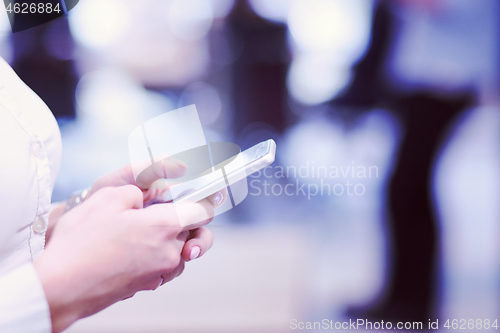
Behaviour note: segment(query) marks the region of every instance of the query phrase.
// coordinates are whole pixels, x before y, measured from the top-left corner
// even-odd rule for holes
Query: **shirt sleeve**
[[[42,285],[34,268],[32,263],[28,263],[0,277],[0,332],[11,333],[51,333],[51,323],[49,307]]]

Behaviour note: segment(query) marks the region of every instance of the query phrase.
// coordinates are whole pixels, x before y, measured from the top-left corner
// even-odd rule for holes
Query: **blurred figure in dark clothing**
[[[288,111],[286,100],[287,93],[286,78],[288,67],[290,63],[288,49],[286,43],[286,25],[270,22],[258,16],[252,9],[246,0],[238,0],[227,20],[226,28],[232,53],[235,60],[231,65],[232,91],[234,110],[234,131],[238,136],[247,125],[258,122],[270,125],[276,131],[280,133],[286,128],[286,115]]]
[[[37,93],[48,106],[56,117],[75,118],[75,106],[74,99],[76,86],[78,81],[72,58],[73,46],[73,40],[69,30],[68,17],[64,16],[50,22],[22,31],[11,34],[14,58],[12,66],[21,79]]]
[[[372,29],[371,43],[367,52],[354,68],[354,78],[345,93],[332,101],[332,106],[337,109],[369,110],[380,107],[390,110],[399,118],[405,130],[400,147],[399,155],[389,188],[388,200],[390,236],[392,240],[388,280],[379,300],[364,310],[351,308],[347,314],[355,318],[366,318],[390,320],[425,321],[430,318],[436,318],[439,295],[440,234],[432,197],[433,189],[432,178],[433,164],[445,135],[446,131],[458,114],[475,103],[475,91],[471,89],[439,93],[431,87],[420,87],[416,89],[405,90],[389,85],[386,66],[394,47],[394,37],[400,25],[390,7],[395,3],[381,1],[377,4]]]

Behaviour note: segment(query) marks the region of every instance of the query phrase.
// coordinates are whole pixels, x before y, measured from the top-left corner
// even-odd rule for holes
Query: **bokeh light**
[[[230,12],[234,5],[235,1],[236,0],[210,0],[210,2],[212,6],[214,18],[221,18],[227,16]]]
[[[172,0],[169,7],[168,13],[166,18],[170,28],[176,37],[185,40],[194,40],[202,38],[208,33],[213,21],[213,13],[212,6],[209,0]]]
[[[271,0],[273,1],[265,0],[250,0],[249,3],[254,11],[260,16],[269,20],[281,22],[286,22],[290,6],[293,0]]]
[[[77,87],[76,98],[79,108],[79,116],[84,119],[91,117],[102,128],[108,133],[126,133],[138,123],[174,108],[167,98],[158,94],[146,91],[142,86],[133,80],[125,73],[117,70],[109,69],[88,73],[82,77]]]
[[[291,5],[288,18],[292,49],[294,56],[290,69],[288,79],[288,86],[290,94],[301,103],[312,105],[324,102],[334,97],[348,84],[351,75],[350,69],[355,61],[364,53],[368,44],[371,20],[372,3],[364,0],[294,0]]]
[[[193,104],[195,104],[197,108],[199,117],[202,125],[208,125],[214,123],[218,118],[221,112],[222,104],[219,94],[215,88],[206,83],[201,82],[197,82],[190,85],[183,91],[179,101],[179,107],[187,106]]]
[[[317,104],[326,101],[336,94],[345,87],[351,76],[350,68],[345,64],[338,64],[331,61],[331,58],[311,53],[297,56],[293,61],[288,72],[287,84],[289,91],[294,98],[306,104]]]
[[[370,2],[363,0],[298,0],[293,2],[290,10],[288,22],[291,33],[295,40],[301,47],[309,49],[334,49],[351,56],[358,56],[363,50],[369,35],[369,30]]]
[[[313,161],[318,165],[338,165],[344,163],[349,160],[349,155],[348,148],[344,144],[342,128],[340,124],[332,122],[323,116],[319,118],[307,121],[302,121],[287,130],[284,137],[284,145],[281,147],[286,165],[292,165],[299,166],[306,161]]]
[[[87,0],[85,1],[80,1],[78,5],[70,12],[69,19],[71,31],[76,40],[87,47],[94,48],[112,47],[112,45],[121,39],[131,27],[131,16],[132,14],[124,1],[116,0]]]

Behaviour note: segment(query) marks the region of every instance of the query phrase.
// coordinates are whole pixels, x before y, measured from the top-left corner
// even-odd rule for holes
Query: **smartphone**
[[[169,192],[161,198],[157,198],[150,204],[172,202],[176,203],[181,202],[196,202],[226,188],[256,172],[272,164],[275,160],[276,148],[276,144],[274,140],[270,139],[253,146],[240,153],[213,167],[211,171],[206,172],[200,177],[172,186]]]

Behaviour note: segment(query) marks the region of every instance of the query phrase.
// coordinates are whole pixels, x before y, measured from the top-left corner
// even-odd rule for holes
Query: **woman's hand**
[[[144,168],[138,167],[142,170],[136,180],[131,163],[117,170],[104,175],[98,178],[91,188],[86,198],[88,198],[101,189],[107,187],[115,187],[129,185],[135,185],[143,192],[143,202],[146,202],[168,191],[169,189],[168,184],[164,179],[166,178],[173,179],[181,177],[187,172],[187,165],[181,161],[175,160],[165,155],[157,158],[157,162],[151,165],[149,161],[144,162]],[[196,236],[205,235],[209,238],[213,239],[213,237],[208,229],[199,230],[201,231],[194,230],[189,234],[187,246],[185,250],[189,255],[184,256],[185,260],[189,259],[194,259],[203,255],[204,251],[200,250],[199,254],[196,256],[198,241]],[[59,220],[64,213],[65,202],[52,211],[49,220],[49,224],[46,235],[46,242],[49,243],[53,231]],[[227,197],[227,189],[206,198],[213,203],[215,208],[221,206],[225,201]],[[222,200],[215,200],[216,196],[222,196]]]
[[[208,198],[196,203],[158,204],[142,209],[144,194],[137,186],[128,185],[119,187],[106,187],[96,191],[83,203],[62,216],[45,251],[34,263],[43,286],[49,303],[54,332],[59,332],[78,319],[93,314],[118,301],[133,296],[137,291],[155,289],[160,285],[178,276],[184,268],[184,262],[207,251],[211,246],[213,238],[209,230],[201,227],[213,220],[214,206]]]
[[[169,190],[168,185],[165,181],[159,181],[163,178],[177,178],[182,177],[185,173],[188,167],[184,163],[165,156],[163,159],[159,158],[158,162],[148,166],[151,163],[147,161],[144,162],[144,169],[135,180],[133,169],[131,164],[112,172],[106,174],[98,178],[89,191],[87,198],[94,194],[98,190],[105,187],[115,187],[127,185],[136,185],[143,191],[143,203]],[[60,218],[64,213],[66,201],[54,209],[50,215],[48,228],[46,234],[46,243],[50,240],[52,233]]]

